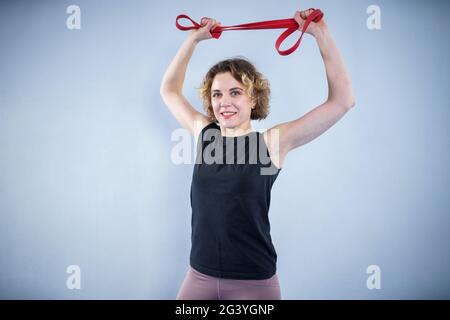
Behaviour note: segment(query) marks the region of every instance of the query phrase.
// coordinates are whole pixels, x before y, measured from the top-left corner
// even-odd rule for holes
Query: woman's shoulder
[[[281,170],[287,153],[282,151],[284,150],[280,150],[279,141],[279,132],[277,128],[271,128],[262,132],[263,139],[268,152],[272,162],[275,166]]]

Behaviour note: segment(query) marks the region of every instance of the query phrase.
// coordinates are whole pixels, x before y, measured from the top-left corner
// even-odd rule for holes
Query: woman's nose
[[[220,102],[221,106],[226,106],[231,105],[231,97],[225,96],[222,97]]]

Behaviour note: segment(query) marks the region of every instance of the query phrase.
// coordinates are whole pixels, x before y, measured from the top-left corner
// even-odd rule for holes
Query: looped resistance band
[[[280,47],[283,41],[299,28],[299,24],[293,18],[289,19],[284,19],[265,21],[249,23],[231,26],[218,26],[213,28],[210,32],[213,37],[217,39],[220,37],[223,31],[232,30],[248,30],[271,29],[287,28],[278,38],[275,44],[275,47],[279,54],[285,56],[290,54],[298,48],[301,42],[303,35],[311,22],[319,22],[324,15],[320,9],[309,8],[313,10],[305,21],[298,41],[290,48],[286,50],[281,50]],[[193,20],[188,16],[184,14],[179,14],[176,19],[176,25],[178,29],[184,31],[201,28],[202,26]],[[181,26],[178,21],[183,18],[191,21],[194,26]]]

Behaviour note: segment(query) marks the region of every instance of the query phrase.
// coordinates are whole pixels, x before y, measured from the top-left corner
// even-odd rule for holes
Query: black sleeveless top
[[[190,266],[202,273],[219,278],[260,280],[269,278],[275,274],[277,255],[270,236],[270,225],[268,216],[270,201],[271,188],[280,171],[272,162],[262,134],[256,131],[239,137],[225,137],[221,135],[220,127],[215,123],[211,123],[201,130],[198,140],[196,162],[194,166],[190,197],[192,210],[192,224]]]

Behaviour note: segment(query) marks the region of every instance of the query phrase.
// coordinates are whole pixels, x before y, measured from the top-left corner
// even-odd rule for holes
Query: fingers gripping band
[[[220,37],[223,31],[232,30],[250,30],[273,29],[287,29],[276,39],[275,47],[279,54],[283,56],[289,55],[299,47],[303,36],[308,27],[311,22],[319,22],[324,15],[320,9],[311,8],[312,11],[305,21],[299,38],[295,44],[290,48],[286,50],[281,50],[280,47],[283,41],[287,38],[299,28],[299,24],[293,19],[284,19],[265,21],[249,23],[231,26],[217,26],[210,30],[211,36],[217,39]],[[179,14],[176,19],[176,27],[180,30],[185,31],[202,28],[203,27],[188,16],[184,14]],[[192,22],[192,26],[184,26],[179,23],[179,19],[187,19]]]

